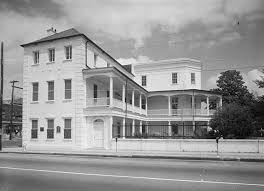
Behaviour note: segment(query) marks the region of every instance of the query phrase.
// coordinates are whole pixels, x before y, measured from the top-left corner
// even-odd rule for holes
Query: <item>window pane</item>
[[[65,80],[65,99],[71,99],[71,88],[72,84],[71,86],[71,80]]]
[[[49,60],[50,62],[54,62],[55,60],[55,49],[49,49]]]
[[[67,46],[66,48],[65,46],[65,53],[66,59],[71,59],[72,57],[72,47],[71,46]]]
[[[191,73],[191,84],[195,84],[195,73]]]
[[[64,126],[65,124],[64,128],[66,129],[70,129],[71,127],[71,119],[65,119],[64,122],[65,123]]]
[[[177,73],[172,73],[172,83],[175,84],[177,83]]]
[[[54,128],[54,120],[52,119],[53,120],[48,120],[48,128]]]
[[[52,81],[48,82],[48,100],[54,100],[54,83],[55,82]]]
[[[38,136],[38,120],[32,120],[32,125],[31,134],[31,138],[35,138],[35,140]]]
[[[32,99],[34,101],[38,101],[38,83],[33,83],[33,92],[32,96],[33,94]]]
[[[35,64],[39,63],[39,51],[35,51],[34,53],[33,51],[34,58],[34,62]]]
[[[146,82],[147,84],[146,80],[146,76],[142,76],[142,86],[146,86]]]

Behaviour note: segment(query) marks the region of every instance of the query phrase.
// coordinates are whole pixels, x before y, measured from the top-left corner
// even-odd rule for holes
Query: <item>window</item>
[[[97,91],[98,88],[96,84],[94,84],[94,98],[97,98],[98,94],[97,96],[98,93],[98,89]]]
[[[71,139],[71,119],[64,119],[64,139]]]
[[[61,133],[61,128],[62,127],[58,126],[57,125],[56,130],[57,133]]]
[[[38,92],[39,86],[38,82],[34,82],[32,85],[33,89],[32,94],[32,101],[38,101]]]
[[[195,84],[195,73],[191,73],[191,84]]]
[[[54,139],[54,119],[48,119],[47,122],[47,127],[48,125],[47,130],[47,139]]]
[[[142,86],[146,86],[147,82],[146,80],[147,80],[145,75],[143,76],[142,77]]]
[[[49,49],[49,62],[54,62],[55,60],[55,49]]]
[[[146,108],[146,99],[144,98],[142,98],[141,108],[145,110]]]
[[[66,46],[65,49],[65,56],[66,60],[71,60],[72,58],[72,46]]]
[[[54,100],[54,81],[48,81],[48,100]]]
[[[97,54],[94,54],[94,67],[96,67],[98,56]]]
[[[38,120],[33,120],[30,122],[32,122],[31,137],[33,139],[37,139],[38,137]]]
[[[33,52],[34,58],[34,64],[38,64],[39,62],[39,51],[35,51]]]
[[[172,73],[172,84],[177,84],[177,73]]]
[[[72,86],[71,79],[67,79],[66,81],[65,79],[65,99],[71,99],[71,98],[72,92],[71,94],[72,90]]]

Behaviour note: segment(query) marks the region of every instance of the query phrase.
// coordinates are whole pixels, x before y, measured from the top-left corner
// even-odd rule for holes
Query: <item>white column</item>
[[[109,148],[111,148],[111,144],[112,136],[113,128],[112,130],[113,126],[113,118],[114,117],[110,116],[109,121]]]
[[[147,115],[148,102],[147,100],[148,100],[146,95],[146,104],[145,108],[146,106],[145,113]]]
[[[193,134],[195,130],[195,121],[192,121],[193,130]]]
[[[122,99],[123,105],[123,109],[124,111],[126,106],[125,101],[125,97],[126,97],[125,93],[126,89],[125,91],[125,86],[123,83],[122,88]]]
[[[142,121],[140,119],[140,134],[142,134]]]
[[[134,113],[135,100],[134,90],[132,90],[132,107]]]
[[[171,122],[169,120],[168,123],[168,135],[171,136],[172,134],[171,126]]]
[[[110,92],[110,96],[109,94],[110,102],[110,107],[114,106],[113,105],[113,78],[114,77],[110,76],[110,88],[109,86]]]
[[[124,117],[123,120],[123,124],[122,129],[123,127],[122,136],[124,140],[125,138],[125,134],[126,128],[125,124],[126,126],[126,121]]]
[[[171,116],[171,98],[172,97],[168,96],[168,115]]]
[[[133,118],[132,123],[132,136],[136,135],[135,134],[135,120]]]
[[[195,110],[194,106],[195,108],[195,98],[193,94],[192,97],[192,115],[196,114],[195,113],[195,111],[193,110]]]
[[[146,133],[148,134],[149,131],[148,122],[146,122]]]
[[[207,114],[209,117],[210,112],[209,114],[209,96],[207,96]]]
[[[141,112],[142,108],[142,96],[140,92],[139,100],[140,114],[143,112]]]

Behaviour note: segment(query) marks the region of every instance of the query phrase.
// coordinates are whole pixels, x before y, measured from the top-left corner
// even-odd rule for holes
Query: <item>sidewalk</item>
[[[264,162],[264,153],[218,153],[220,154],[209,152],[170,152],[148,151],[150,152],[142,151],[117,151],[113,150],[93,149],[89,149],[80,151],[76,150],[64,151],[52,151],[48,150],[34,151],[25,151],[21,148],[15,147],[17,148],[3,148],[2,153],[6,153],[29,154],[38,154],[61,155],[77,156],[98,157],[110,157],[133,158],[142,158],[165,159],[171,159],[194,160],[202,160],[225,161],[234,161],[257,162]]]

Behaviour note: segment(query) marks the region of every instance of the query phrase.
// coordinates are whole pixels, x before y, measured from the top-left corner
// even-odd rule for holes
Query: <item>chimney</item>
[[[47,36],[52,36],[50,35],[56,34],[56,28],[55,30],[52,26],[51,28],[47,30]]]

